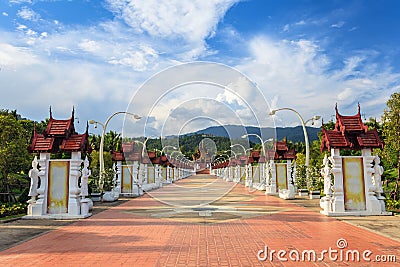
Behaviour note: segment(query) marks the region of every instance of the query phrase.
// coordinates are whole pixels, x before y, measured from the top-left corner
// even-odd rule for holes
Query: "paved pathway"
[[[133,199],[121,205],[113,207],[90,218],[62,227],[4,251],[0,252],[0,266],[7,266],[141,266],[338,266],[400,266],[400,242],[388,238],[358,227],[319,214],[275,197],[266,196],[261,192],[250,192],[241,185],[233,186],[229,183],[207,175],[198,175],[168,186],[137,199]],[[397,262],[383,263],[376,262],[377,257],[388,258],[395,255]],[[353,260],[352,254],[360,253],[361,261]],[[365,251],[371,261],[364,261],[361,254]],[[322,261],[313,261],[313,250]],[[300,260],[304,254],[304,261],[293,261],[299,255]],[[283,250],[280,255],[283,260],[278,259],[278,250]]]

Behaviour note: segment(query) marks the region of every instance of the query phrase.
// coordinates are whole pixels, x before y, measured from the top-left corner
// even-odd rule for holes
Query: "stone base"
[[[102,199],[104,200],[102,201],[111,202],[118,200],[118,197],[116,197],[114,192],[110,191],[106,191],[103,195]]]
[[[393,215],[392,212],[378,212],[360,211],[356,211],[338,212],[326,212],[322,210],[320,213],[331,217],[351,216],[391,216]]]
[[[321,198],[320,193],[320,191],[313,191],[309,192],[309,198],[312,199],[319,199]]]
[[[141,188],[142,188],[142,190],[146,192],[147,191],[152,191],[150,190],[158,189],[160,186],[158,184],[154,183],[150,184],[143,184]]]
[[[301,196],[308,196],[309,192],[307,189],[299,189],[298,191],[298,195]]]
[[[278,192],[276,192],[276,188],[272,186],[266,186],[265,193],[265,195],[270,195],[274,196],[278,195]]]
[[[101,201],[101,193],[93,193],[90,195],[90,197],[94,203],[95,202]]]
[[[295,195],[294,191],[287,189],[283,189],[279,190],[279,197],[283,199],[295,199]]]
[[[36,215],[27,215],[22,217],[22,219],[53,219],[60,220],[77,219],[81,219],[89,217],[93,214],[92,213],[88,213],[88,214],[81,215],[77,215],[59,214],[54,214]]]

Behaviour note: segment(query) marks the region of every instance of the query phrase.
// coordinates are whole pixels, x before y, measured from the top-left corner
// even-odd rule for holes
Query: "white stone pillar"
[[[270,160],[269,164],[270,172],[270,184],[266,189],[266,195],[276,195],[278,194],[276,186],[276,171],[275,164],[274,160]]]
[[[122,174],[122,161],[117,161],[116,168],[116,174],[115,174],[117,179],[116,180],[117,185],[115,193],[118,194],[118,198],[121,193],[121,188],[122,180],[121,182]]]
[[[334,182],[332,187],[333,193],[332,212],[345,212],[344,205],[343,177],[342,158],[340,155],[340,150],[332,147],[331,151],[331,155],[329,159],[332,165],[332,170],[331,170],[334,176]]]
[[[376,187],[373,183],[373,176],[374,172],[375,172],[372,164],[375,158],[375,156],[371,156],[371,149],[363,149],[361,150],[362,154],[364,167],[364,182],[365,186],[366,206],[366,211],[376,213],[381,211],[381,205],[375,194]]]
[[[49,177],[48,176],[48,172],[50,156],[50,153],[40,153],[40,156],[38,162],[39,168],[39,172],[40,186],[37,191],[38,195],[38,199],[37,199],[35,204],[32,207],[32,216],[41,216],[47,214],[47,201],[48,181]]]
[[[68,210],[68,214],[70,215],[77,216],[81,214],[80,207],[81,205],[79,196],[80,192],[80,189],[78,183],[79,179],[81,175],[81,165],[83,161],[81,159],[81,152],[72,152],[71,155],[70,165],[69,188]]]

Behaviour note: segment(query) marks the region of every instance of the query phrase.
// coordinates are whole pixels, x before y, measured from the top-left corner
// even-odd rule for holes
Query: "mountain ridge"
[[[231,139],[238,139],[245,134],[256,134],[268,138],[275,137],[275,129],[271,127],[263,127],[261,128],[253,126],[226,125],[224,126],[211,126],[201,130],[191,133],[190,133],[184,135],[201,134],[211,135],[214,136],[227,137]],[[303,130],[302,126],[296,126],[292,127],[276,127],[276,139],[281,140],[285,138],[293,142],[304,142],[304,137]],[[317,134],[320,132],[320,128],[306,126],[309,142],[319,139]],[[249,136],[250,141],[257,143],[259,143],[259,139],[255,136]]]

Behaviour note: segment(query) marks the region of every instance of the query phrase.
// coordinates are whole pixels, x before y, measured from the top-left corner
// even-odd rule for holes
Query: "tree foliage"
[[[10,193],[9,182],[9,175],[13,173],[18,173],[22,172],[26,173],[29,168],[30,157],[27,150],[28,141],[26,137],[26,131],[18,121],[14,113],[6,114],[0,114],[0,175],[1,183],[0,185],[2,193]],[[11,200],[10,195],[7,195],[7,201]]]
[[[400,93],[393,93],[387,102],[387,106],[383,113],[382,120],[382,135],[384,139],[385,143],[385,147],[381,154],[384,161],[383,161],[387,168],[397,168],[398,172],[394,191],[390,193],[394,199],[399,199],[399,190],[400,163],[399,165],[400,157]],[[391,182],[389,176],[389,183]]]

